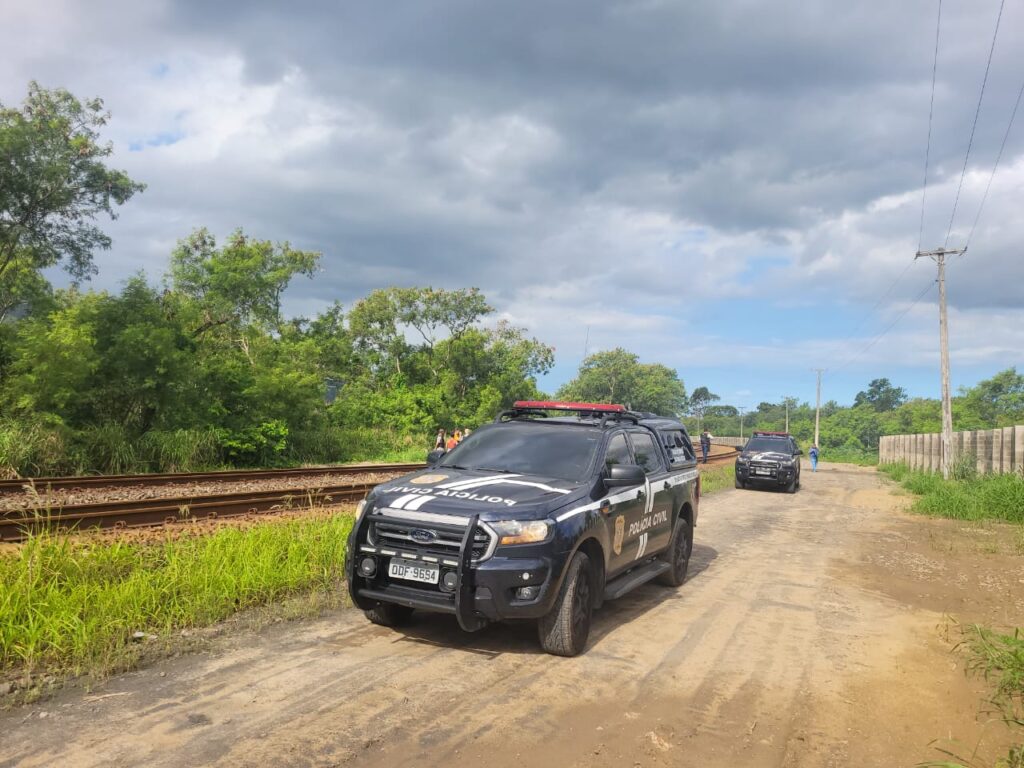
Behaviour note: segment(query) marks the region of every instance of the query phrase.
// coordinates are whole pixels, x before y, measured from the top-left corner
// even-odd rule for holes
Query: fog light
[[[366,578],[372,577],[376,572],[377,567],[375,559],[371,557],[364,557],[359,564],[359,574]]]
[[[516,589],[516,598],[519,600],[533,600],[539,595],[540,588],[536,586],[527,586]]]
[[[443,590],[451,592],[457,588],[458,578],[456,572],[448,570],[444,572],[441,579],[440,585]]]

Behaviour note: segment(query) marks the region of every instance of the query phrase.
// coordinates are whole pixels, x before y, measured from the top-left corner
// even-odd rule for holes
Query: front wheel
[[[657,577],[658,582],[666,586],[677,587],[683,584],[686,578],[689,560],[692,552],[693,540],[693,530],[688,518],[682,515],[676,525],[676,530],[668,551],[663,557],[669,562],[670,566],[668,570]]]
[[[364,611],[366,617],[370,622],[381,626],[390,627],[394,627],[401,626],[408,623],[413,613],[413,609],[408,607],[389,603],[379,603],[374,608]]]
[[[787,485],[785,488],[786,493],[792,494],[796,493],[798,486],[798,480],[795,476]]]
[[[734,485],[736,489],[744,489],[745,485],[743,481],[741,481],[737,476],[734,481]]]
[[[555,655],[569,657],[578,655],[584,650],[589,634],[593,604],[589,560],[585,553],[577,552],[573,557],[558,595],[550,612],[538,621],[539,642],[545,652]]]

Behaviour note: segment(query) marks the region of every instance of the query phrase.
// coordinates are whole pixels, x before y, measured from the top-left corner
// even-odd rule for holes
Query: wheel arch
[[[582,552],[586,554],[591,564],[590,577],[594,604],[594,608],[598,608],[602,605],[606,573],[606,560],[604,548],[596,536],[589,536],[579,543],[573,552]]]

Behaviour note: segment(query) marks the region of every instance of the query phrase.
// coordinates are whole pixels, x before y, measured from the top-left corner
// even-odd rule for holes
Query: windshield
[[[791,445],[788,439],[758,438],[751,438],[744,450],[751,452],[776,452],[788,454],[791,453]]]
[[[585,477],[601,439],[601,430],[572,426],[563,426],[520,423],[507,423],[500,425],[487,425],[477,430],[441,459],[437,466],[544,476],[580,483]]]

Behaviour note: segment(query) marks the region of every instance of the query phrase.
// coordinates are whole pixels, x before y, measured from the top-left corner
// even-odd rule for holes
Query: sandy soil
[[[531,626],[499,626],[466,636],[449,617],[424,616],[403,633],[371,626],[354,610],[339,611],[319,620],[279,625],[216,640],[209,649],[112,679],[98,691],[66,691],[53,700],[0,714],[0,766],[75,765],[517,766],[901,766],[941,757],[932,742],[969,752],[981,741],[983,755],[996,755],[1008,737],[1002,726],[977,719],[985,685],[964,675],[963,658],[951,652],[949,616],[1001,626],[1024,624],[1024,563],[1017,531],[997,526],[967,526],[910,516],[873,470],[825,464],[815,476],[807,472],[798,495],[729,490],[704,500],[689,581],[677,590],[648,585],[599,611],[587,653],[573,660],[540,654]]]

